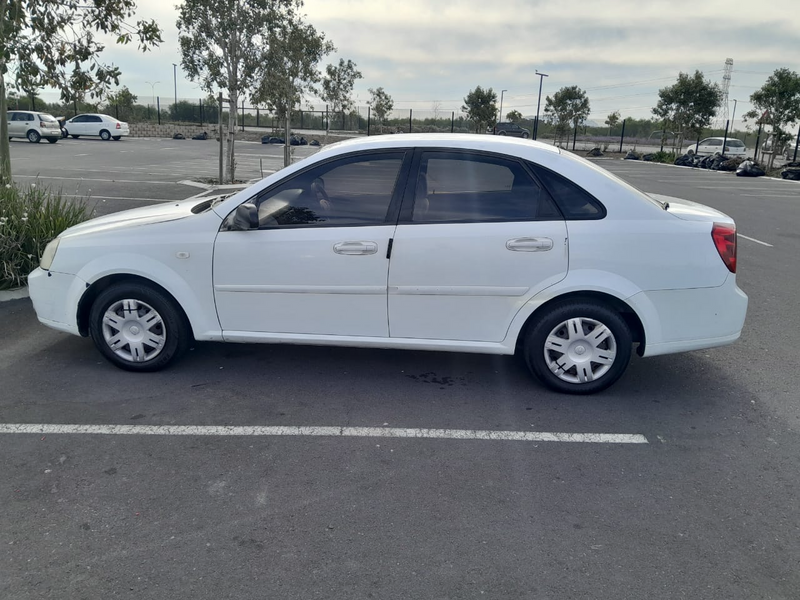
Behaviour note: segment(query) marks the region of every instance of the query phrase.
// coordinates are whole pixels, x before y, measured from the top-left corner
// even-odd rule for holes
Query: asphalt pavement
[[[106,364],[88,340],[64,335],[38,325],[28,299],[0,303],[0,424],[98,425],[104,433],[0,433],[0,507],[0,598],[134,598],[138,599],[387,598],[797,599],[800,595],[800,419],[796,333],[800,312],[797,258],[800,254],[800,184],[607,159],[597,163],[644,190],[704,202],[736,218],[740,234],[738,282],[751,298],[743,339],[724,348],[633,361],[626,375],[611,389],[591,397],[562,396],[543,389],[515,357],[289,346],[196,344],[186,358],[165,373],[129,374]],[[474,431],[643,435],[647,444],[482,439]],[[314,435],[315,427],[401,429],[414,436],[437,429],[461,434],[434,438]],[[171,141],[126,140],[124,146],[143,150],[136,160],[156,165]],[[182,157],[180,173],[142,173],[141,177],[174,182],[213,159]],[[282,435],[245,435],[231,427],[284,427]],[[130,184],[128,198],[153,189],[164,195],[169,188]],[[154,426],[152,435],[123,434],[129,425]],[[180,435],[175,426],[203,426],[204,435]],[[60,165],[40,172],[67,175]]]

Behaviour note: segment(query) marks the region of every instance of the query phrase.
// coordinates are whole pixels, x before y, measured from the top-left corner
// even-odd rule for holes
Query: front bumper
[[[77,311],[78,303],[88,284],[77,276],[37,268],[28,277],[29,294],[35,311],[40,322],[54,329],[76,335],[80,335],[77,322]]]
[[[732,343],[738,339],[744,324],[748,303],[747,295],[736,285],[735,275],[730,275],[720,287],[641,292],[629,298],[628,302],[642,318],[646,341],[644,357],[715,347]]]

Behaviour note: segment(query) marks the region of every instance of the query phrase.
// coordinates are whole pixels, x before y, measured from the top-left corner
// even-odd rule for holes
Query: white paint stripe
[[[743,238],[756,243],[769,247],[774,247],[773,245],[745,235],[739,233],[738,236],[739,237]]]
[[[182,199],[148,198],[138,197],[126,197],[106,196],[92,195],[68,194],[62,194],[63,197],[72,198],[82,198],[90,201],[94,199],[105,200],[128,200],[135,201],[158,202],[178,202]]]
[[[35,434],[40,435],[63,434],[116,435],[208,436],[300,436],[323,437],[369,437],[512,441],[605,443],[610,444],[649,444],[645,435],[632,434],[537,432],[477,430],[362,427],[286,426],[178,426],[156,425],[102,425],[80,424],[0,424],[0,434]]]
[[[799,196],[796,194],[776,194],[762,193],[760,194],[740,194],[744,197],[761,198],[784,198],[797,199]]]
[[[16,178],[46,179],[63,180],[90,181],[106,182],[125,183],[150,184],[171,185],[175,185],[179,182],[171,181],[158,181],[136,180],[112,179],[91,178],[77,177],[47,176],[35,175],[15,175]]]
[[[190,180],[182,180],[177,182],[178,184],[205,189],[206,190],[210,190],[213,186],[203,183]]]

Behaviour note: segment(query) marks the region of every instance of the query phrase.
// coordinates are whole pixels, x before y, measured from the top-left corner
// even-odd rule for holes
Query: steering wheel
[[[319,204],[324,213],[330,213],[333,207],[329,197],[324,186],[324,182],[322,178],[315,178],[311,185],[311,189],[319,203]]]

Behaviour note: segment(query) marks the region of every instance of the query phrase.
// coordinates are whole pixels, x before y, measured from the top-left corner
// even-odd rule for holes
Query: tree
[[[477,85],[475,89],[470,91],[464,99],[464,104],[461,109],[474,124],[476,128],[476,132],[482,132],[495,123],[497,112],[497,95],[492,88],[484,89]]]
[[[773,143],[773,151],[769,159],[768,170],[772,168],[775,156],[779,153],[784,143],[790,139],[788,124],[800,122],[800,76],[797,72],[784,68],[774,70],[762,87],[751,94],[750,99],[753,109],[744,115],[744,119],[761,119],[772,127]]]
[[[321,99],[328,104],[334,114],[351,110],[353,106],[352,95],[355,81],[363,77],[361,72],[356,69],[357,64],[350,60],[340,59],[338,65],[329,64],[326,68],[326,73],[322,80],[322,90]],[[326,144],[329,128],[329,118],[326,124]]]
[[[101,63],[100,54],[106,43],[98,37],[112,35],[117,44],[127,44],[136,39],[140,50],[145,51],[161,42],[161,31],[155,21],[140,20],[131,25],[125,23],[135,15],[136,7],[135,0],[19,0],[0,0],[0,182],[11,181],[6,98],[6,78],[10,78],[11,86],[31,90],[47,87],[59,89],[63,101],[68,102],[87,94],[99,98],[112,84],[119,85],[120,68]]]
[[[263,68],[263,62],[268,48],[266,44],[272,34],[281,24],[293,21],[301,4],[300,0],[249,0],[245,2],[238,0],[185,0],[178,6],[179,16],[177,22],[182,68],[191,80],[200,82],[202,88],[210,94],[220,88],[227,97],[228,105],[227,149],[225,155],[225,180],[234,182],[235,170],[235,154],[234,143],[237,113],[240,98],[251,89],[257,73]]]
[[[316,66],[324,56],[335,50],[333,44],[325,39],[324,34],[316,30],[313,26],[298,19],[288,19],[277,27],[269,35],[267,39],[268,50],[265,55],[258,75],[260,82],[253,95],[253,103],[267,103],[269,109],[275,112],[285,123],[284,167],[291,163],[290,129],[291,112],[294,106],[300,103],[302,94],[307,91],[313,91],[313,85],[321,79]]]
[[[692,76],[680,72],[676,83],[659,90],[659,99],[656,107],[652,109],[653,114],[672,123],[679,133],[678,140],[678,146],[682,148],[686,130],[699,136],[703,128],[708,127],[722,101],[722,92],[717,84],[705,79],[702,72],[698,70]]]
[[[368,90],[371,96],[368,104],[378,119],[380,131],[382,132],[383,123],[387,114],[393,110],[394,102],[392,98],[381,86],[376,89],[370,88]]]
[[[127,86],[125,86],[115,92],[109,93],[106,100],[106,103],[110,110],[113,110],[115,116],[123,121],[130,120],[133,115],[134,107],[139,97],[131,93]]]
[[[523,117],[522,113],[517,110],[512,110],[506,114],[506,121],[513,123],[518,123],[522,121]]]
[[[620,119],[620,111],[615,111],[608,115],[607,120],[606,118],[605,123],[609,128],[608,135],[611,136],[611,131],[618,123]]]
[[[566,134],[571,126],[577,128],[580,123],[586,120],[590,113],[590,105],[589,100],[585,92],[577,86],[570,86],[559,89],[552,97],[547,96],[544,111],[546,117],[554,124],[556,137],[559,139]]]

